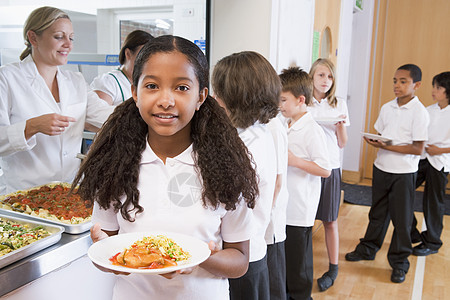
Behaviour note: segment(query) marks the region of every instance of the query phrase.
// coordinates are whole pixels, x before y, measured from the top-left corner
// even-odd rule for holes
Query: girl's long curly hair
[[[139,203],[139,191],[137,187],[139,175],[139,169],[142,153],[146,147],[148,126],[142,118],[132,97],[118,106],[105,123],[95,139],[73,183],[73,187],[79,184],[78,193],[92,204],[95,200],[102,209],[114,208],[117,213],[119,210],[124,219],[133,222],[134,218],[129,213],[135,209],[138,214],[144,210]],[[212,97],[208,96],[191,120],[191,134],[196,170],[203,182],[201,197],[204,205],[216,208],[223,203],[227,210],[233,210],[242,197],[249,208],[253,208],[259,192],[257,175],[252,165],[252,157],[225,112]],[[208,64],[201,50],[193,43],[180,37],[170,36],[161,36],[144,45],[136,60],[133,75],[133,84],[137,87],[144,65],[151,56],[157,53],[179,52],[185,55],[194,68],[199,84],[200,90],[208,86]],[[124,202],[119,201],[124,197]]]

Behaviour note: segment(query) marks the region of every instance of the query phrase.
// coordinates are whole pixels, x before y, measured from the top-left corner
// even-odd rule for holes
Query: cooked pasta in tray
[[[209,257],[210,251],[207,243],[196,238],[187,235],[175,233],[155,232],[139,233],[127,233],[115,235],[97,242],[92,245],[88,251],[88,257],[96,264],[102,267],[115,271],[130,273],[157,274],[162,274],[198,265]]]

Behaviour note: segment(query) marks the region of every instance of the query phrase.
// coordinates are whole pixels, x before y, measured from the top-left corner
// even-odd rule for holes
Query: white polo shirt
[[[315,219],[320,197],[321,189],[321,177],[310,174],[298,168],[292,166],[288,166],[287,182],[288,186],[289,198],[287,209],[287,225],[293,226],[310,227],[314,225]],[[288,146],[290,151],[296,156],[315,163],[324,169],[331,170],[328,155],[326,138],[321,126],[316,123],[310,113],[306,113],[288,129]]]
[[[259,180],[259,196],[256,201],[256,204],[253,210],[254,220],[253,220],[255,231],[250,240],[250,262],[254,262],[262,259],[266,254],[267,247],[265,239],[265,233],[269,223],[274,192],[277,171],[276,160],[276,155],[274,143],[272,136],[266,125],[256,122],[255,124],[245,129],[238,128],[239,135],[251,154],[256,165],[256,170]]]
[[[288,199],[287,180],[288,150],[287,125],[280,119],[279,115],[271,120],[267,125],[272,135],[275,145],[277,165],[277,175],[281,175],[282,180],[281,184],[281,188],[277,198],[275,204],[272,208],[270,221],[265,234],[265,240],[268,245],[284,241],[286,238],[286,211]]]
[[[98,90],[103,92],[107,94],[111,97],[113,101],[113,105],[116,106],[120,104],[124,101],[128,99],[132,96],[131,89],[131,84],[126,76],[119,70],[117,69],[110,72],[102,74],[98,76],[92,81],[91,86],[92,90]]]
[[[349,114],[347,104],[345,100],[337,98],[337,103],[336,107],[331,107],[326,98],[322,99],[320,102],[313,97],[313,102],[311,106],[307,106],[307,110],[311,113],[314,119],[325,118],[337,118],[342,115],[346,115],[345,122],[345,126],[350,126]],[[340,168],[341,166],[340,154],[341,152],[338,144],[336,132],[336,125],[332,124],[333,125],[320,125],[325,133],[329,155],[330,165],[332,169]]]
[[[429,117],[428,112],[416,96],[406,104],[401,106],[398,105],[397,98],[383,105],[380,111],[378,119],[375,123],[374,128],[384,137],[391,139],[393,145],[404,145],[411,144],[415,141],[426,141],[428,138],[428,131]],[[417,171],[420,155],[404,154],[383,149],[378,149],[377,157],[374,164],[377,168],[385,172],[396,174],[412,173]]]
[[[441,148],[445,148],[450,147],[450,105],[448,105],[442,110],[436,102],[435,104],[431,105],[426,108],[429,114],[430,118],[430,123],[428,129],[428,141],[425,143],[428,145],[434,145]],[[445,172],[450,172],[450,153],[443,153],[445,154],[431,156],[425,150],[421,158],[427,158],[430,163],[435,169],[440,171],[443,167]]]
[[[165,165],[156,155],[148,144],[141,157],[138,187],[140,194],[139,204],[145,209],[142,213],[135,215],[133,210],[131,216],[136,218],[134,222],[129,222],[123,219],[120,213],[115,213],[113,209],[106,210],[100,209],[96,202],[94,206],[93,221],[99,223],[104,230],[119,230],[119,234],[128,232],[165,231],[186,234],[200,239],[206,242],[212,241],[221,246],[223,241],[230,242],[236,242],[249,240],[252,233],[252,214],[245,204],[241,202],[235,211],[227,211],[222,204],[216,209],[204,207],[201,198],[201,182],[194,169],[194,162],[192,158],[192,145],[175,158],[167,158]],[[124,276],[117,276],[113,298],[118,300],[127,299],[228,299],[228,280],[213,275],[201,267],[196,267],[192,274],[186,275],[181,275],[169,280],[161,276],[150,276],[135,274]]]

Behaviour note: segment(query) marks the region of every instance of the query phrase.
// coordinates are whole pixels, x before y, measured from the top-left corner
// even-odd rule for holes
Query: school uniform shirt
[[[331,107],[326,98],[322,99],[320,102],[313,97],[313,101],[312,105],[307,106],[307,111],[310,112],[315,120],[319,119],[328,118],[337,118],[342,115],[346,115],[345,122],[344,126],[350,126],[349,114],[346,101],[337,97],[337,103],[336,107]],[[341,154],[340,147],[339,149],[336,133],[336,125],[333,124],[329,125],[320,125],[324,131],[326,138],[330,164],[332,169],[340,168],[341,164],[340,156]]]
[[[255,163],[255,169],[259,179],[259,196],[256,200],[255,208],[252,211],[255,219],[253,220],[255,231],[250,240],[250,262],[254,262],[263,259],[267,251],[267,245],[265,239],[265,233],[269,223],[273,199],[277,171],[276,160],[276,155],[274,143],[272,136],[266,125],[256,122],[255,124],[245,129],[238,128],[239,135],[251,154]]]
[[[91,86],[92,90],[97,90],[105,93],[109,95],[113,100],[113,105],[116,106],[120,104],[124,101],[132,97],[131,88],[131,84],[128,79],[121,70],[116,69],[110,72],[102,74],[98,76],[92,81]]]
[[[135,222],[127,222],[119,212],[115,214],[114,209],[105,210],[94,204],[93,223],[99,222],[103,230],[119,230],[119,234],[133,232],[159,231],[184,234],[197,238],[206,242],[213,241],[221,247],[223,241],[232,243],[249,240],[252,232],[252,212],[242,200],[235,210],[226,211],[223,204],[216,209],[209,207],[205,208],[201,199],[201,180],[194,168],[192,145],[182,153],[173,158],[166,158],[166,165],[156,155],[148,144],[142,154],[138,184],[138,189],[140,193],[139,203],[145,210],[137,215],[133,209],[131,216],[135,218]],[[133,274],[126,276],[117,276],[112,298],[118,300],[129,299],[172,299],[193,300],[228,299],[229,295],[227,279],[216,276],[198,266],[191,274],[177,276],[170,280],[160,276]]]
[[[442,110],[436,102],[435,104],[431,105],[426,108],[429,114],[430,118],[430,123],[428,127],[428,141],[425,143],[428,145],[434,145],[441,148],[445,148],[450,147],[450,105],[448,105],[444,108]],[[421,158],[427,158],[430,163],[435,169],[439,171],[444,168],[444,172],[450,172],[450,153],[446,153],[438,155],[429,155],[425,150]]]
[[[270,221],[265,234],[265,240],[268,245],[284,241],[286,238],[286,211],[288,199],[287,182],[288,149],[287,127],[285,123],[277,116],[270,121],[267,125],[272,135],[274,142],[276,154],[277,170],[277,175],[281,175],[281,187],[277,198],[271,212]]]
[[[426,141],[428,138],[428,132],[429,116],[427,111],[423,105],[419,100],[416,96],[406,104],[401,106],[398,105],[397,98],[383,105],[380,111],[379,116],[373,127],[383,136],[392,140],[392,145],[402,145],[411,144],[415,141]],[[377,168],[385,172],[396,174],[412,173],[418,171],[418,163],[420,159],[420,155],[404,154],[379,148],[374,164]]]
[[[317,210],[320,198],[321,188],[321,177],[313,175],[293,166],[288,166],[287,183],[289,198],[287,209],[287,225],[293,226],[310,227],[314,225]],[[307,113],[288,128],[288,148],[294,155],[303,159],[314,162],[323,169],[331,170],[329,159],[329,154],[326,148],[327,143],[325,134],[322,128],[314,120],[311,113]]]
[[[0,146],[1,166],[7,193],[55,181],[71,182],[79,168],[80,160],[75,156],[81,151],[82,133],[86,122],[100,127],[114,109],[90,90],[81,73],[62,70],[58,68],[56,76],[59,89],[60,104],[56,102],[44,80],[38,71],[32,57],[28,56],[23,61],[7,65],[0,68]],[[51,113],[56,113],[75,118],[77,122],[71,122],[61,135],[53,136],[37,133],[28,140],[25,139],[24,131],[27,119]]]

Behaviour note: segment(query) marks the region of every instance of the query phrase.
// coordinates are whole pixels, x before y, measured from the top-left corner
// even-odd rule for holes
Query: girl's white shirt
[[[273,139],[269,129],[263,124],[257,123],[245,129],[238,128],[238,133],[254,159],[256,172],[259,178],[259,195],[255,207],[252,211],[254,216],[254,225],[255,231],[250,240],[250,262],[254,262],[263,259],[267,251],[267,247],[265,239],[265,233],[269,223],[271,211],[277,171],[276,161],[276,153]]]
[[[345,126],[350,126],[349,114],[347,104],[345,100],[337,98],[337,103],[336,107],[332,107],[328,102],[326,98],[322,99],[320,102],[313,97],[313,102],[311,106],[307,106],[307,110],[311,113],[314,119],[329,118],[337,118],[342,115],[346,115],[345,122]],[[330,125],[320,125],[325,133],[327,142],[327,146],[329,154],[329,158],[332,169],[341,168],[341,160],[340,158],[341,152],[338,144],[336,132],[336,127],[334,124]]]
[[[109,230],[119,230],[120,233],[153,231],[172,232],[190,235],[206,242],[212,241],[221,246],[223,241],[232,243],[249,240],[252,233],[252,212],[242,200],[234,211],[227,211],[222,204],[216,209],[210,207],[205,208],[201,199],[201,180],[194,168],[192,145],[179,155],[173,158],[167,158],[165,165],[156,155],[147,143],[141,159],[138,186],[140,194],[139,204],[144,208],[143,212],[137,215],[133,209],[131,215],[136,218],[134,222],[125,221],[120,212],[116,213],[113,209],[101,210],[96,202],[94,206],[93,221],[100,223],[102,229]],[[128,276],[118,276],[114,290],[114,299],[223,299],[228,299],[229,295],[227,279],[216,276],[198,266],[190,275],[181,275],[169,280],[161,276],[151,276],[133,274]]]
[[[32,58],[28,56],[23,61],[6,65],[0,68],[0,144],[1,168],[4,172],[3,179],[7,193],[55,181],[71,182],[79,168],[80,160],[75,156],[81,151],[82,135],[85,121],[100,128],[114,109],[96,95],[85,81],[81,73],[62,70],[58,68],[56,77],[58,82],[60,103],[56,102],[54,98],[41,75],[40,75]],[[49,113],[56,113],[75,118],[77,122],[71,122],[61,135],[53,136],[37,133],[26,141],[24,133],[26,120]]]
[[[131,90],[131,84],[126,76],[119,70],[117,69],[110,72],[102,74],[98,76],[92,81],[91,86],[92,90],[98,90],[103,92],[109,95],[113,100],[113,105],[116,106],[120,104],[125,100],[129,99],[132,95]],[[112,75],[114,75],[117,79],[120,85],[120,88],[117,82]],[[122,91],[123,93],[123,99],[122,96]]]

